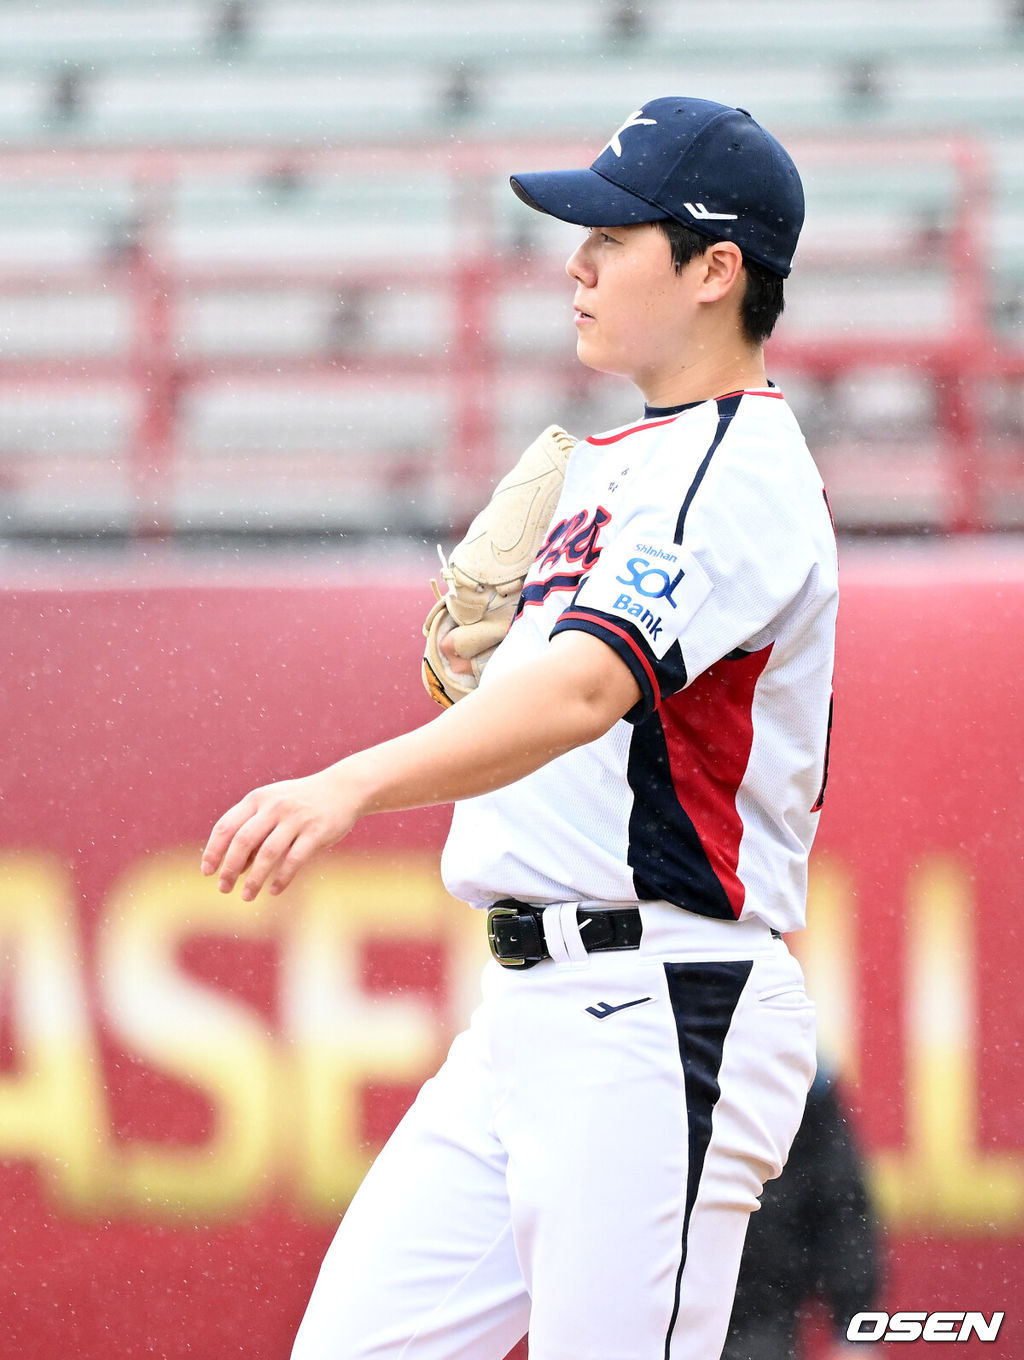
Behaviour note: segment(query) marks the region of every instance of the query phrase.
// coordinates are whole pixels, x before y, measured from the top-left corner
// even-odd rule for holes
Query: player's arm
[[[272,893],[283,890],[315,852],[342,839],[363,815],[461,800],[498,789],[536,770],[553,759],[604,734],[637,703],[641,692],[628,667],[605,643],[582,632],[566,632],[555,638],[542,658],[492,680],[423,727],[347,757],[316,774],[256,789],[224,815],[214,828],[203,855],[203,874],[218,874],[221,891],[229,892],[243,875],[243,898],[251,901],[266,884]]]

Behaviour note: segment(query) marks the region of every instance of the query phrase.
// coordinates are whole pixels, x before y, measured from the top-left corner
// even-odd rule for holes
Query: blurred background
[[[1013,0],[723,0],[699,6],[676,0],[374,0],[0,0],[0,704],[0,1182],[5,1192],[0,1327],[11,1356],[284,1356],[333,1224],[379,1145],[472,1006],[481,954],[479,922],[442,892],[435,865],[447,818],[442,809],[364,825],[276,907],[223,903],[193,871],[212,820],[254,783],[302,771],[432,715],[418,682],[419,633],[438,559],[524,444],[551,421],[582,435],[634,418],[636,393],[577,364],[563,266],[579,231],[522,208],[507,187],[510,172],[589,163],[621,120],[651,97],[681,92],[746,107],[789,147],[804,175],[809,215],[768,368],[796,411],[831,492],[844,570],[833,775],[812,876],[811,926],[799,948],[820,1010],[823,1060],[837,1076],[882,1229],[879,1310],[1009,1310],[991,1355],[1024,1360],[1009,1290],[1024,1270],[1019,894],[1022,742],[1017,714],[1024,592],[1024,8]],[[823,1355],[834,1327],[816,1304],[804,1324],[810,1354]]]
[[[1024,417],[1024,103],[1020,92],[1024,17],[1010,0],[835,0],[825,10],[805,0],[722,0],[714,6],[581,0],[516,4],[251,0],[62,4],[5,0],[0,7],[0,291],[4,360],[0,383],[0,526],[9,543],[173,535],[177,540],[432,532],[461,518],[547,410],[583,431],[631,417],[633,395],[581,370],[567,341],[567,292],[561,268],[576,239],[572,228],[523,211],[507,189],[509,171],[597,155],[610,123],[659,92],[687,91],[749,108],[791,147],[807,182],[808,222],[772,362],[824,466],[840,528],[851,533],[1019,528]]]

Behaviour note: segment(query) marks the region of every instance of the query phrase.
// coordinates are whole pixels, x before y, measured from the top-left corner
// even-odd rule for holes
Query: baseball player
[[[252,791],[216,824],[202,860],[223,891],[280,892],[318,849],[338,842],[362,815],[450,801],[456,805],[441,867],[450,892],[487,913],[492,953],[480,1007],[374,1164],[329,1249],[295,1344],[293,1360],[499,1360],[528,1329],[532,1360],[715,1360],[723,1347],[748,1216],[785,1161],[814,1071],[814,1016],[783,934],[804,924],[806,863],[825,789],[837,582],[835,539],[821,482],[784,395],[767,380],[762,347],[776,319],[804,215],[801,182],[788,153],[746,112],[695,98],[658,98],[626,118],[589,169],[516,174],[511,185],[525,204],[583,228],[567,265],[580,361],[633,382],[644,401],[631,423],[575,443],[556,427],[532,445],[444,569],[449,589],[428,621],[427,684],[447,709],[432,722],[310,775]],[[529,540],[525,580],[515,575],[524,540]],[[523,523],[510,529],[504,509],[513,502]]]

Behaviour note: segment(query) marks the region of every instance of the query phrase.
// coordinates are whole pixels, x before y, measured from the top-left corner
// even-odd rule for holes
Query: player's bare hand
[[[306,777],[276,783],[253,790],[218,821],[203,852],[201,869],[205,876],[219,875],[218,888],[229,893],[242,877],[242,899],[251,902],[265,885],[273,895],[287,888],[299,869],[319,851],[342,840],[357,819],[358,811],[335,767]]]
[[[473,671],[471,662],[461,657],[457,651],[452,633],[448,632],[441,637],[438,646],[451,672],[457,675],[472,675]]]

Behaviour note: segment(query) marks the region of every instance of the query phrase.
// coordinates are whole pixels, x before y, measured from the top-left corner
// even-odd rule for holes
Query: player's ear
[[[729,293],[744,270],[743,256],[739,247],[734,242],[722,241],[711,244],[701,257],[704,269],[701,285],[702,301],[715,301]]]

